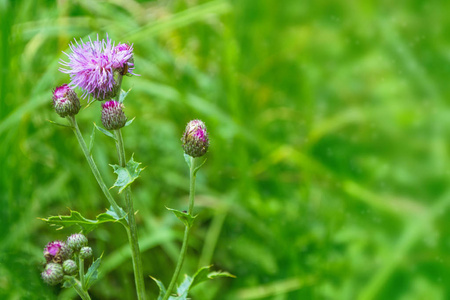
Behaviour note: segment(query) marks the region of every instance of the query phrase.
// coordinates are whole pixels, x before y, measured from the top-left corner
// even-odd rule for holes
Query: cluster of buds
[[[88,239],[83,234],[74,234],[69,236],[66,241],[53,241],[47,244],[43,252],[46,263],[43,271],[41,275],[44,282],[50,285],[55,285],[62,282],[65,275],[72,275],[76,273],[79,268],[74,260],[74,255],[79,255],[82,259],[86,259],[92,256],[92,249],[87,246]]]
[[[186,154],[192,157],[199,157],[203,156],[207,152],[209,145],[209,136],[204,123],[200,120],[193,120],[188,123],[181,139],[183,148]]]

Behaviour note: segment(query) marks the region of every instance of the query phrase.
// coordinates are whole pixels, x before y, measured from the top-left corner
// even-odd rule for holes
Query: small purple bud
[[[55,285],[59,283],[63,280],[64,275],[63,268],[60,264],[54,263],[48,263],[45,267],[44,271],[41,274],[42,278],[44,282],[50,285]]]
[[[66,84],[62,85],[63,86],[56,87],[53,93],[53,105],[56,112],[62,117],[71,116],[75,115],[79,112],[80,108],[80,102],[76,93]]]
[[[86,259],[91,257],[92,255],[92,248],[90,247],[85,247],[81,248],[80,252],[80,256],[82,259]]]
[[[102,115],[101,119],[104,127],[109,130],[113,130],[122,128],[126,124],[127,118],[123,111],[123,104],[120,103],[113,100],[110,100],[102,104]]]
[[[200,157],[204,155],[207,151],[209,146],[209,137],[206,128],[205,124],[200,120],[193,120],[188,123],[181,139],[183,143],[182,146],[186,154],[190,155],[192,157]]]
[[[72,253],[72,251],[64,242],[60,241],[54,241],[47,244],[43,251],[45,259],[46,259],[47,263],[52,262],[57,263],[61,263],[65,260],[71,257]]]
[[[76,273],[78,269],[77,264],[72,260],[68,260],[64,261],[64,262],[62,266],[65,274],[72,275]]]
[[[73,234],[67,238],[67,245],[74,251],[79,251],[82,247],[86,246],[88,241],[86,237],[82,234]]]

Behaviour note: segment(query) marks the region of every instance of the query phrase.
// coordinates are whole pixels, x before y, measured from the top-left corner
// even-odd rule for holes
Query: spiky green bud
[[[86,259],[91,257],[92,255],[92,248],[90,247],[85,247],[81,248],[80,252],[80,256],[82,259]]]
[[[72,260],[67,260],[63,262],[63,269],[66,274],[71,275],[75,274],[77,272],[78,268],[76,262]]]
[[[42,278],[44,282],[50,285],[55,285],[59,283],[63,280],[64,272],[63,273],[63,268],[60,264],[56,263],[48,263],[45,267],[44,271],[41,274]]]
[[[88,241],[86,237],[82,234],[73,234],[67,238],[66,244],[74,251],[79,251],[82,247],[86,246]]]
[[[112,130],[119,129],[125,126],[127,119],[123,111],[123,104],[113,100],[110,100],[102,104],[102,114],[101,118],[103,126],[108,130]]]

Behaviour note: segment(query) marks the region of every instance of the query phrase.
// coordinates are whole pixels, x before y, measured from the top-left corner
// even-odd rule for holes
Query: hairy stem
[[[190,226],[186,226],[184,234],[183,242],[176,268],[173,275],[170,283],[165,295],[164,296],[163,300],[167,300],[169,298],[172,291],[178,279],[187,252],[189,236],[191,228]],[[193,209],[194,205],[195,191],[195,181],[196,177],[195,166],[195,161],[196,161],[194,157],[190,157],[190,185],[189,204],[189,208],[188,213],[192,216]]]
[[[84,290],[81,283],[76,279],[74,279],[76,282],[77,283],[73,285],[73,287],[79,295],[83,300],[91,300],[91,299],[87,291]]]
[[[79,274],[80,278],[81,286],[83,290],[86,290],[85,286],[84,269],[84,261],[81,256],[82,255],[78,254],[79,262]]]
[[[123,217],[122,213],[119,207],[112,196],[103,179],[91,155],[79,129],[78,125],[74,116],[66,116],[73,130],[87,161],[90,167],[92,172],[98,183],[105,196],[109,202],[117,216]]]
[[[128,223],[129,227],[127,231],[130,246],[132,253],[132,259],[135,278],[135,282],[137,291],[138,299],[145,299],[145,290],[142,266],[141,256],[140,252],[139,247],[138,237],[132,198],[131,192],[131,188],[128,186],[125,190],[126,211],[128,218]],[[123,140],[122,134],[120,129],[114,131],[116,139],[116,146],[119,158],[119,163],[121,167],[125,167],[126,163],[126,157]]]

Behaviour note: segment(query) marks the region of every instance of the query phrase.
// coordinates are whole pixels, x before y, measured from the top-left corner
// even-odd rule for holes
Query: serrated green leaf
[[[88,290],[98,278],[98,269],[100,265],[102,256],[96,259],[89,268],[87,272],[84,276],[85,280],[85,286],[86,290]]]
[[[92,132],[90,136],[90,140],[89,147],[88,149],[90,154],[91,154],[94,143],[95,135],[95,127],[94,125]]]
[[[217,271],[210,272],[211,265],[206,267],[203,267],[198,270],[194,275],[192,279],[192,282],[189,288],[190,289],[202,282],[211,279],[213,279],[221,277],[230,277],[235,278],[235,276],[227,272],[223,272]]]
[[[74,276],[64,276],[64,280],[65,280],[62,286],[64,288],[70,288],[75,285],[77,284],[75,279]]]
[[[163,283],[157,279],[151,276],[150,277],[151,279],[155,281],[159,288],[159,292],[158,299],[156,300],[162,300],[166,292],[166,289]]]
[[[118,165],[110,165],[113,167],[114,171],[118,176],[116,181],[113,186],[114,187],[119,187],[119,193],[120,193],[128,186],[136,180],[143,169],[144,168],[139,168],[140,163],[134,161],[133,156],[132,156],[129,162],[127,162],[125,167],[122,167]]]
[[[190,169],[191,166],[191,159],[192,157],[185,153],[184,152],[184,157],[187,164]]]
[[[187,297],[192,283],[192,279],[190,276],[186,275],[185,274],[185,279],[177,289],[177,295],[176,299],[179,300],[185,300]]]
[[[96,220],[91,220],[86,218],[82,216],[79,212],[70,210],[70,215],[66,216],[53,216],[46,219],[40,219],[53,226],[59,226],[59,229],[72,226],[77,225],[81,228],[84,234],[86,234],[93,230],[101,224],[109,222],[118,222],[124,225],[126,224],[124,218],[117,218],[117,216],[113,216],[110,211],[105,212],[107,213],[102,213],[96,216]]]
[[[133,117],[133,118],[125,123],[124,127],[126,127],[132,124],[132,123],[135,119],[135,117]]]
[[[190,228],[192,225],[196,216],[193,216],[188,213],[184,211],[181,211],[174,209],[166,207],[168,210],[173,212],[185,225],[186,226]]]
[[[107,130],[103,128],[98,126],[94,123],[95,128],[107,136],[115,140],[116,140],[116,138],[112,133]]]

